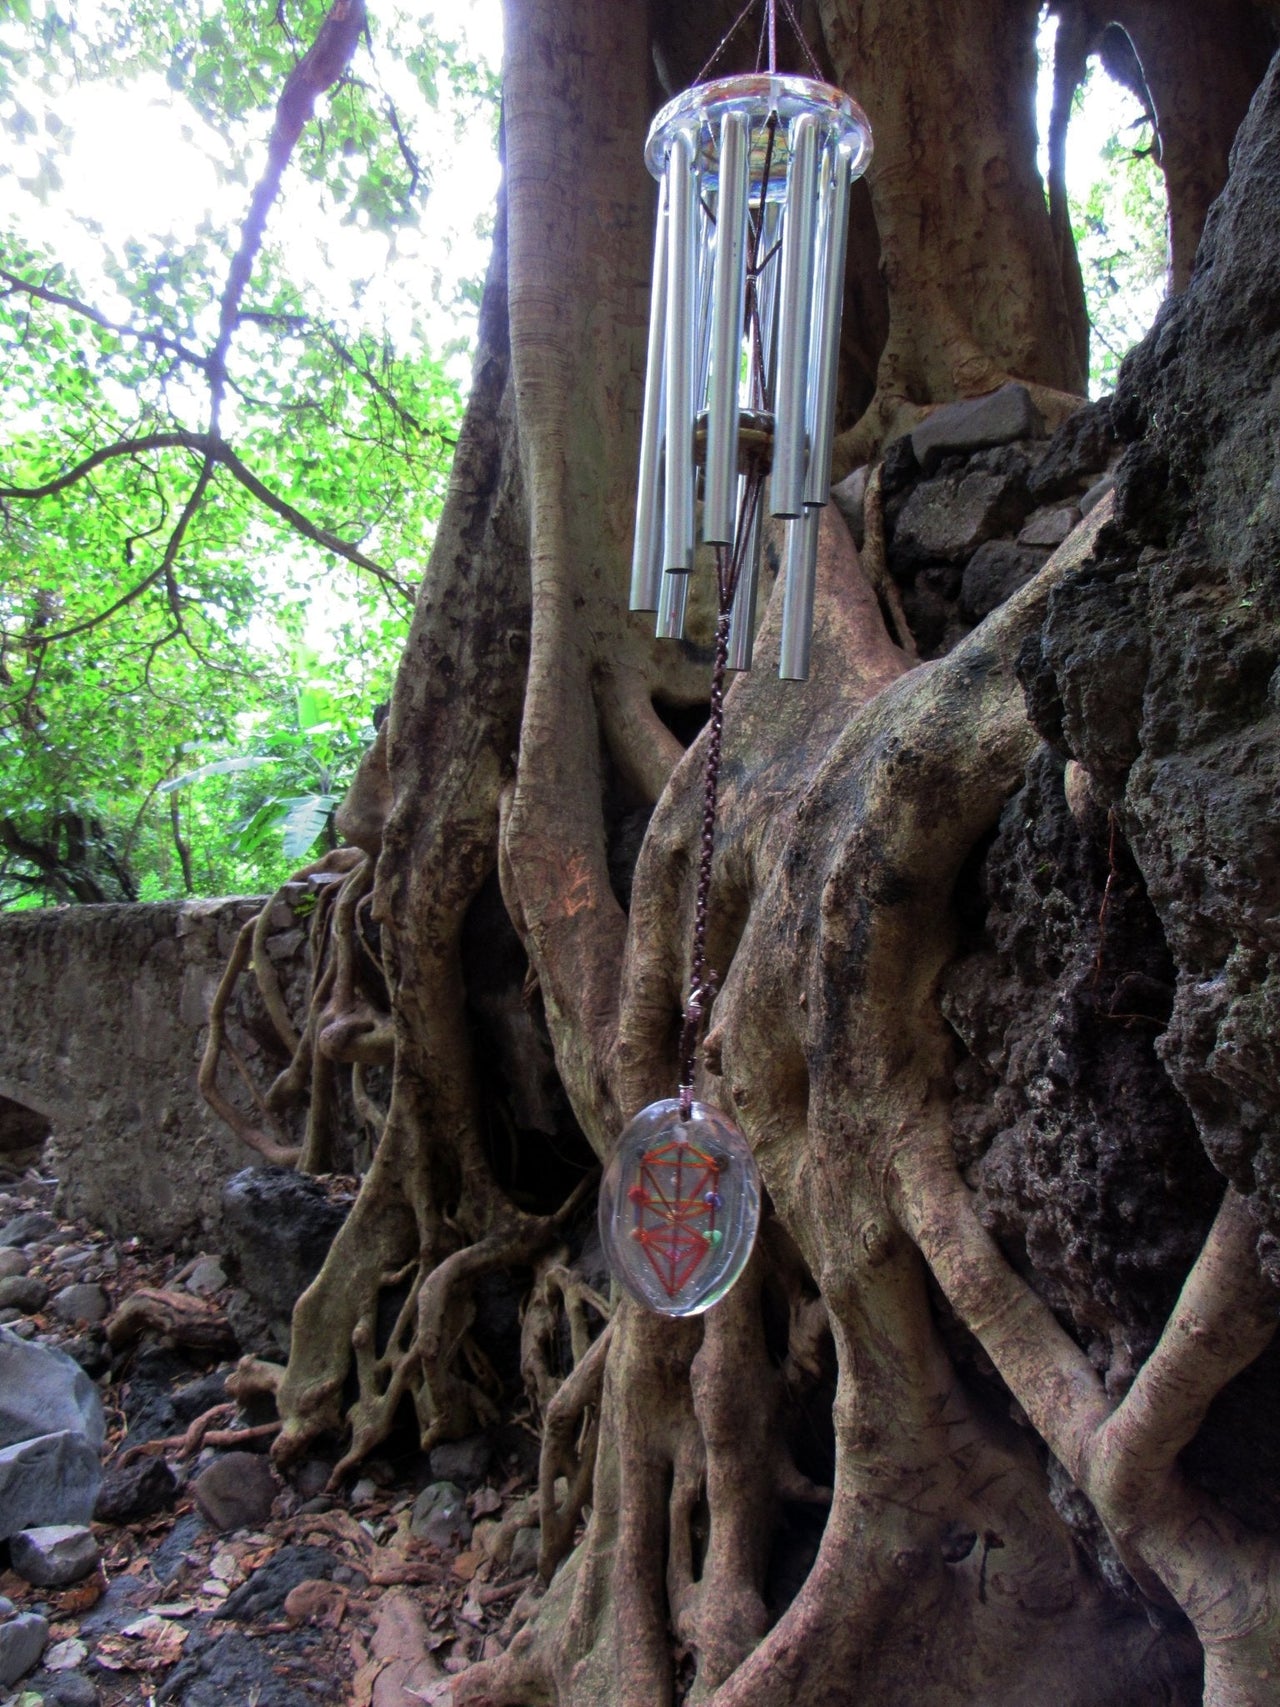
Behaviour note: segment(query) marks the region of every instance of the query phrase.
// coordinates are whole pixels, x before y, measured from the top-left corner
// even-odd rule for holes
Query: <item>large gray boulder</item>
[[[81,1435],[97,1453],[105,1437],[105,1425],[100,1396],[92,1381],[68,1355],[44,1345],[23,1340],[6,1328],[0,1327],[0,1448],[66,1431]]]
[[[0,1449],[0,1540],[6,1540],[24,1529],[59,1524],[87,1524],[91,1518],[102,1474],[98,1450],[81,1432],[66,1430],[34,1437]]]

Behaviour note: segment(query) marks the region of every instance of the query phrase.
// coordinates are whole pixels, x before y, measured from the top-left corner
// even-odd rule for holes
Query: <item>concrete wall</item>
[[[185,903],[86,906],[0,914],[0,1098],[47,1121],[51,1134],[49,1157],[61,1183],[60,1208],[116,1232],[171,1245],[206,1242],[216,1234],[221,1182],[255,1158],[206,1107],[195,1084],[210,1003],[240,926],[262,905],[251,898]],[[21,1117],[9,1108],[10,1126]]]

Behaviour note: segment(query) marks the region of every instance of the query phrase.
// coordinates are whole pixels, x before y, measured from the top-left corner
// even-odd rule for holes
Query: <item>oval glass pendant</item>
[[[678,1318],[702,1313],[720,1300],[739,1277],[751,1253],[759,1223],[761,1183],[754,1159],[743,1133],[716,1108],[694,1101],[690,1117],[682,1120],[678,1098],[655,1102],[641,1111],[624,1130],[601,1185],[598,1228],[613,1275],[633,1298],[651,1310]]]

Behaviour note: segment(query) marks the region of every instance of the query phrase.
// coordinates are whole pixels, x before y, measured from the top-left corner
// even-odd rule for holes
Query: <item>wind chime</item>
[[[804,680],[809,670],[819,512],[828,500],[850,187],[870,161],[871,131],[864,113],[844,92],[824,82],[803,39],[790,0],[780,2],[815,77],[777,73],[777,0],[766,0],[756,72],[697,83],[661,109],[650,128],[644,159],[659,188],[630,609],[657,613],[657,637],[681,640],[698,539],[714,550],[718,610],[690,987],[682,1028],[678,1096],[645,1107],[623,1132],[601,1187],[599,1217],[602,1240],[616,1279],[643,1305],[672,1317],[700,1313],[725,1296],[749,1258],[760,1218],[760,1180],[747,1140],[725,1114],[692,1098],[698,1042],[715,989],[705,952],[720,761],[725,674],[751,666],[765,510],[783,524],[784,596],[779,672],[783,680]],[[704,76],[760,0],[750,0],[703,72]]]

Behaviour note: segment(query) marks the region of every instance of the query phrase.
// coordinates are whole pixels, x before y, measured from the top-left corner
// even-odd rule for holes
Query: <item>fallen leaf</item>
[[[107,1587],[104,1575],[100,1568],[97,1572],[63,1591],[57,1597],[58,1612],[62,1615],[87,1611],[97,1603]]]
[[[494,1488],[486,1486],[476,1491],[472,1496],[470,1503],[472,1516],[477,1518],[490,1516],[502,1509],[502,1498]]]
[[[178,1618],[187,1616],[198,1610],[197,1602],[193,1600],[182,1600],[169,1603],[158,1603],[150,1609],[154,1614],[166,1618]]]
[[[347,1594],[342,1585],[320,1579],[308,1579],[296,1585],[287,1595],[284,1602],[284,1614],[290,1626],[295,1627],[304,1623],[320,1624],[333,1629],[341,1622],[347,1608]]]
[[[479,1551],[468,1551],[459,1554],[453,1561],[451,1566],[452,1574],[464,1582],[468,1582],[473,1578],[483,1561],[484,1555]]]

